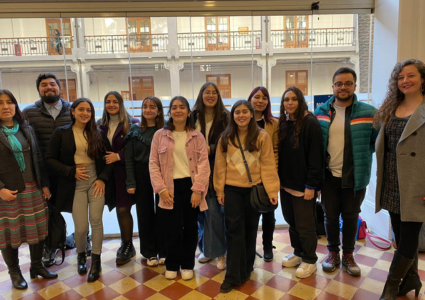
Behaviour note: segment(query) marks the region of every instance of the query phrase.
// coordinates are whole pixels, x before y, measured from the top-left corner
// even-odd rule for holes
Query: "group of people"
[[[148,266],[166,265],[166,279],[175,279],[179,270],[184,281],[192,278],[197,245],[201,253],[197,261],[204,263],[217,258],[217,268],[227,270],[220,292],[226,293],[249,279],[254,266],[258,223],[262,216],[264,261],[273,261],[274,212],[260,213],[252,208],[250,202],[251,186],[262,183],[271,203],[277,205],[279,192],[282,212],[288,225],[293,253],[283,258],[282,267],[297,267],[295,274],[300,278],[310,277],[317,269],[315,217],[316,198],[321,195],[329,253],[321,264],[324,272],[333,272],[341,262],[348,274],[360,277],[361,271],[353,256],[359,213],[371,175],[372,156],[376,145],[377,167],[376,211],[389,210],[397,247],[381,299],[393,299],[412,290],[418,293],[422,285],[418,273],[418,243],[419,231],[424,220],[425,198],[419,178],[425,163],[421,142],[425,136],[425,64],[417,60],[409,59],[397,64],[392,72],[386,96],[379,110],[357,99],[355,92],[357,76],[351,68],[339,68],[332,77],[333,96],[311,114],[303,94],[297,87],[289,87],[282,95],[279,119],[272,116],[270,97],[266,87],[256,87],[246,100],[238,100],[229,111],[225,108],[218,87],[210,81],[201,87],[192,111],[186,98],[177,95],[170,101],[167,121],[160,98],[148,97],[142,102],[141,120],[130,117],[119,92],[109,92],[104,99],[104,114],[96,123],[93,104],[87,98],[79,98],[71,104],[60,98],[60,83],[53,73],[41,74],[36,81],[41,99],[21,112],[16,99],[9,90],[0,90],[0,152],[4,158],[0,163],[0,247],[15,289],[25,289],[27,284],[19,269],[18,248],[24,241],[30,245],[31,261],[30,277],[56,278],[57,274],[46,270],[41,258],[44,241],[47,235],[47,200],[52,202],[60,211],[73,213],[79,274],[88,274],[88,282],[96,281],[100,277],[103,234],[102,214],[105,204],[116,209],[122,240],[116,259],[117,265],[128,263],[137,252],[132,242],[133,230],[132,205],[136,205],[141,252]],[[93,244],[90,271],[87,270],[87,237],[90,223]],[[340,216],[342,220],[342,258],[340,254]]]

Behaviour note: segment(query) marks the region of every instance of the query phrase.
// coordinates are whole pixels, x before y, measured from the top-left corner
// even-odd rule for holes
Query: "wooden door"
[[[131,91],[131,86],[132,88],[133,100],[143,100],[147,97],[150,96],[154,96],[154,81],[153,76],[145,76],[141,77],[132,77],[132,81],[131,83],[129,77],[129,85]],[[131,85],[132,82],[132,86]]]
[[[205,17],[206,39],[206,50],[211,51],[230,50],[230,34],[229,30],[230,24],[230,17]]]
[[[62,98],[70,102],[72,102],[76,100],[77,99],[76,80],[74,79],[68,79],[68,83],[64,80],[66,79],[59,79],[61,87],[61,98]]]
[[[231,75],[229,74],[220,74],[218,75],[206,75],[206,82],[212,82],[216,84],[219,89],[222,98],[224,99],[231,98]]]
[[[66,55],[71,55],[72,51],[72,33],[71,22],[70,18],[62,18],[62,27],[60,18],[46,18],[45,21],[46,25],[47,45],[49,55],[63,55],[64,50]]]
[[[284,16],[284,48],[304,48],[308,47],[308,16]]]
[[[297,71],[286,71],[286,88],[288,88],[292,86],[296,86],[297,87],[302,91],[304,95],[308,95],[308,71],[306,70],[301,70]]]
[[[148,17],[146,18],[128,18],[128,28],[127,32],[129,36],[129,43],[130,43],[129,47],[131,53],[152,52],[152,46],[151,27],[150,18]]]

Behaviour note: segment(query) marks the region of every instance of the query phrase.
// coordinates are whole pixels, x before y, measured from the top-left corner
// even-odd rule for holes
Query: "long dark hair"
[[[270,98],[268,90],[264,87],[263,86],[259,86],[255,88],[254,88],[250,94],[248,98],[248,103],[249,101],[252,105],[252,97],[259,91],[261,91],[268,100],[268,101],[267,105],[265,109],[262,113],[265,121],[267,123],[272,124],[276,119],[277,118],[273,117],[271,110],[271,105]]]
[[[172,98],[172,99],[169,106],[169,110],[168,114],[170,115],[172,106],[174,101],[178,100],[182,102],[187,108],[189,113],[191,112],[189,103],[187,99],[185,97],[181,96],[176,96]],[[171,130],[169,131],[173,131],[175,130],[175,126],[174,126],[172,117],[170,116],[164,126],[164,129]],[[195,128],[194,124],[193,124],[192,120],[188,114],[188,116],[186,122],[186,130],[194,130]]]
[[[375,128],[379,126],[382,122],[385,124],[389,122],[392,116],[400,103],[405,99],[405,95],[399,90],[398,85],[398,77],[400,73],[405,66],[412,65],[416,66],[421,76],[421,78],[425,80],[425,65],[422,61],[414,59],[407,59],[401,62],[400,62],[395,65],[391,74],[386,95],[384,100],[382,104],[375,115],[373,120]],[[425,81],[422,85],[422,94],[425,94]]]
[[[298,148],[299,144],[299,135],[301,131],[302,124],[307,111],[307,115],[312,113],[308,111],[308,107],[303,94],[301,90],[295,86],[291,86],[285,90],[282,96],[281,101],[279,123],[279,131],[278,135],[279,139],[279,142],[284,139],[287,133],[287,121],[288,117],[284,107],[285,94],[291,90],[296,96],[298,100],[298,107],[294,114],[295,120],[293,129],[294,141],[294,148]]]
[[[158,110],[158,114],[155,119],[155,123],[158,129],[160,129],[164,127],[164,115],[163,106],[161,101],[158,97],[149,96],[144,99],[142,103],[141,114],[141,121],[140,126],[143,132],[148,128],[147,121],[144,117],[143,114],[143,105],[144,105],[146,101],[151,101],[154,103]]]
[[[17,121],[20,126],[25,126],[27,125],[26,118],[20,109],[17,101],[13,94],[10,91],[6,89],[0,89],[0,95],[7,95],[15,106],[15,114],[13,118]]]
[[[229,123],[227,127],[223,132],[221,136],[222,137],[221,144],[223,152],[227,152],[228,143],[232,143],[236,148],[239,148],[238,142],[236,136],[238,130],[238,126],[234,119],[234,113],[237,107],[241,105],[245,105],[253,116],[254,110],[252,106],[248,101],[244,100],[238,100],[233,106],[230,113],[230,119]],[[260,130],[255,119],[252,117],[248,125],[248,133],[244,145],[245,150],[248,150],[249,152],[258,151],[257,140]]]
[[[87,98],[77,98],[72,104],[70,114],[71,114],[72,124],[76,123],[75,122],[75,118],[72,113],[78,106],[81,103],[85,102],[89,104],[91,109],[91,116],[90,120],[86,125],[83,131],[83,137],[87,140],[88,144],[88,148],[87,153],[88,157],[94,160],[97,157],[101,154],[101,152],[105,150],[102,137],[100,132],[97,128],[97,125],[95,119],[95,112],[94,107],[91,101]]]
[[[206,82],[208,83],[203,84],[200,90],[196,101],[194,105],[193,110],[197,110],[197,117],[199,121],[201,128],[201,132],[207,140],[211,143],[211,140],[214,130],[219,123],[222,122],[223,117],[223,113],[226,114],[225,122],[227,123],[227,116],[229,112],[224,105],[217,85],[211,82]],[[214,108],[213,115],[213,120],[210,132],[208,137],[206,137],[206,130],[205,109],[205,105],[203,101],[203,93],[208,86],[213,86],[217,94],[217,102]],[[225,128],[228,124],[223,124]]]
[[[123,126],[123,134],[126,135],[129,131],[130,129],[131,117],[125,108],[123,100],[121,94],[116,91],[110,91],[105,95],[104,100],[104,109],[102,117],[100,120],[99,124],[102,125],[109,127],[109,121],[110,117],[105,107],[106,103],[106,101],[109,95],[114,95],[118,101],[119,105],[119,114],[118,112],[120,122]]]

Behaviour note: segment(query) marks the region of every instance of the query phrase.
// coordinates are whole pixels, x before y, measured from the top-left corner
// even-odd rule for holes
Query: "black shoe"
[[[19,264],[18,249],[15,249],[10,246],[5,247],[7,248],[1,250],[2,255],[5,263],[7,265],[10,276],[10,278],[14,287],[15,288],[21,290],[27,289],[28,287],[27,283],[23,277],[20,269]]]
[[[90,282],[94,282],[99,279],[101,270],[101,262],[100,255],[94,254],[92,254],[92,262],[90,270],[88,276],[87,281]]]
[[[44,248],[42,260],[43,264],[45,267],[49,267],[55,264],[56,262],[56,256],[59,251],[59,249],[50,250],[46,248]]]
[[[274,246],[268,246],[263,248],[264,252],[263,258],[264,256],[264,261],[269,262],[273,260],[273,249],[277,248]]]
[[[136,255],[136,252],[134,247],[132,241],[128,242],[123,242],[117,252],[116,263],[118,265],[122,265],[128,263],[131,259],[133,257]]]
[[[228,283],[224,281],[221,285],[220,288],[220,292],[223,293],[229,293],[233,288],[233,284],[229,283]]]
[[[415,297],[418,297],[422,285],[418,272],[418,253],[416,253],[412,265],[403,279],[399,287],[399,291],[397,295],[398,296],[404,296],[412,290],[415,290]]]
[[[86,252],[87,257],[88,256],[91,256],[92,250],[91,239],[89,235],[87,234]]]
[[[405,277],[407,272],[410,268],[414,260],[415,259],[409,259],[401,255],[396,251],[390,267],[389,272],[380,300],[395,300],[397,295],[399,291],[399,286],[401,279]]]
[[[18,266],[18,270],[13,271],[9,271],[10,277],[11,280],[14,287],[15,288],[21,290],[27,289],[28,287],[26,280],[24,279],[20,270]]]
[[[78,253],[77,261],[78,267],[77,265],[78,270],[77,268],[79,274],[82,275],[87,273],[86,255],[86,252],[81,252],[83,253]]]
[[[37,244],[29,245],[31,263],[30,270],[30,277],[33,279],[39,276],[43,277],[45,279],[54,279],[58,277],[58,275],[57,274],[46,269],[46,268],[43,264],[42,260],[43,256],[43,250],[45,249],[44,245],[44,241],[41,241]]]

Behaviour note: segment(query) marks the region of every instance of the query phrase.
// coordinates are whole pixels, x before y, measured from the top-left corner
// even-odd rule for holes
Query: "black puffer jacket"
[[[70,103],[63,99],[59,99],[62,103],[62,108],[55,121],[45,107],[41,100],[36,101],[35,103],[27,107],[22,111],[28,120],[31,127],[34,129],[39,147],[44,158],[46,151],[51,136],[54,131],[57,127],[63,126],[71,123],[71,118],[70,113],[71,103]]]

